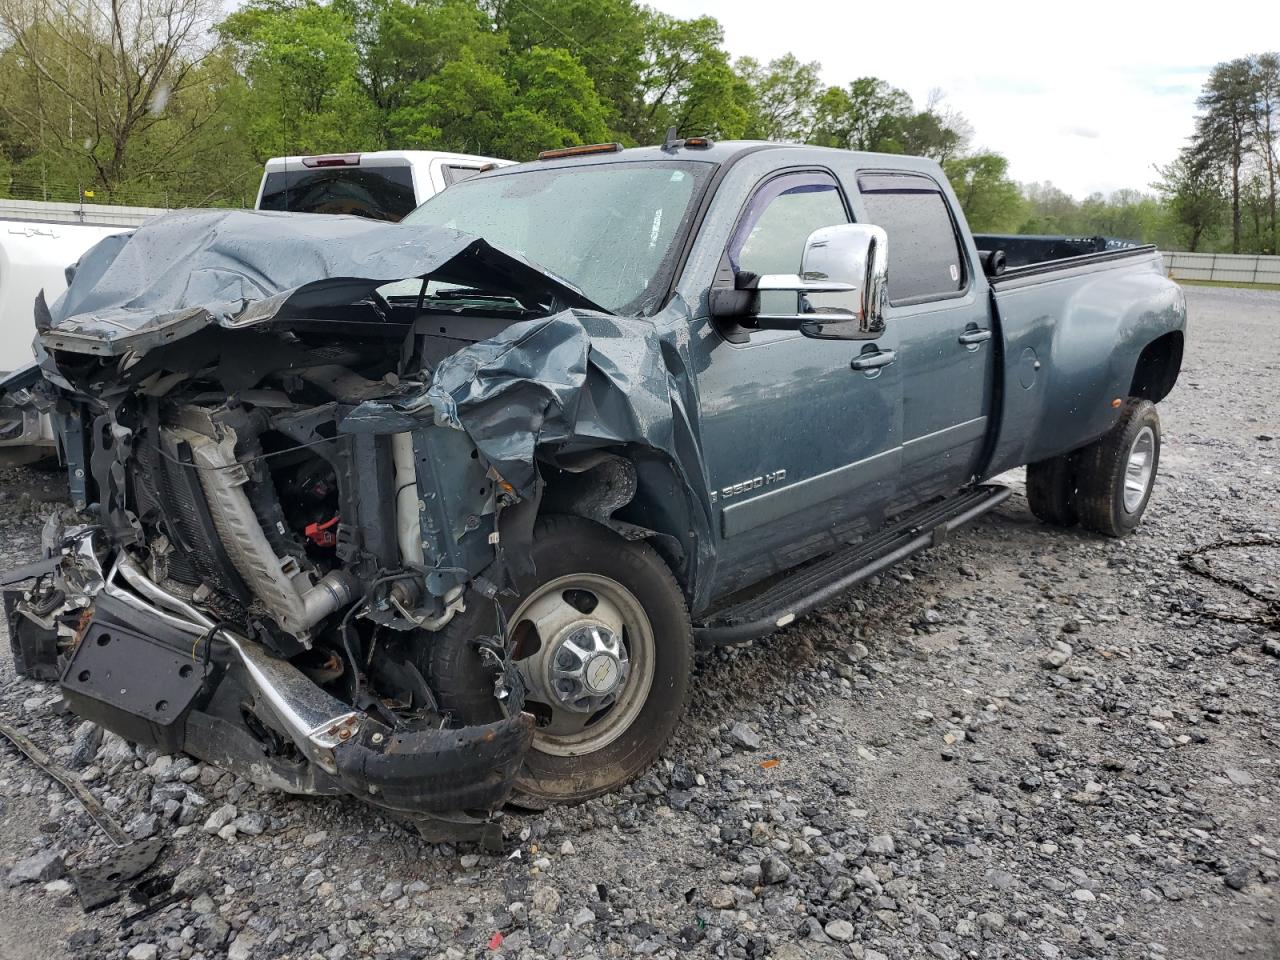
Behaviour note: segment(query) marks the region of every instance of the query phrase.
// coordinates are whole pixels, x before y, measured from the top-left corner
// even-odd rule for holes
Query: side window
[[[836,182],[830,175],[815,172],[790,174],[775,178],[762,186],[748,203],[730,244],[729,254],[735,270],[760,274],[795,273],[799,271],[805,242],[812,231],[824,226],[850,222]]]
[[[760,187],[748,203],[730,241],[729,256],[735,272],[745,271],[757,274],[795,274],[800,270],[805,241],[812,232],[820,227],[851,222],[838,185],[831,175],[819,172],[783,174]],[[763,312],[795,313],[798,309],[797,294],[778,291],[762,292],[760,305]]]
[[[447,186],[460,182],[474,176],[479,172],[479,168],[446,164],[442,168],[444,181]]]
[[[928,177],[908,174],[865,174],[859,177],[859,187],[869,223],[882,227],[887,232],[889,255],[889,297],[891,302],[947,297],[963,290],[966,284],[964,257],[946,200],[936,183]]]

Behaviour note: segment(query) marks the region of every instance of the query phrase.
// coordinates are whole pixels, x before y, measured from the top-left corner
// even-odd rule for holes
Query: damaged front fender
[[[696,563],[712,559],[711,511],[706,496],[706,472],[688,408],[690,377],[682,349],[650,321],[623,318],[592,311],[574,309],[513,324],[494,336],[442,359],[428,384],[357,405],[340,423],[339,430],[352,434],[447,428],[464,434],[503,484],[521,501],[537,503],[540,489],[540,463],[574,469],[574,460],[587,451],[621,449],[652,451],[673,467],[686,495],[690,530],[675,530],[694,567],[685,573],[688,581],[697,579]],[[421,494],[435,504],[451,493],[428,481],[419,471]],[[512,541],[500,530],[508,550],[517,557],[527,552],[527,544]],[[465,528],[450,529],[453,541],[463,540]],[[464,509],[452,521],[473,515]]]

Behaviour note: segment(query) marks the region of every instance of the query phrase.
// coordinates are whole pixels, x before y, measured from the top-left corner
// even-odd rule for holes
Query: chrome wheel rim
[[[1155,434],[1150,426],[1141,429],[1130,448],[1124,474],[1123,503],[1126,512],[1132,514],[1138,510],[1147,494],[1152,480],[1155,454]]]
[[[651,623],[641,604],[630,591],[609,577],[585,573],[559,577],[541,586],[524,599],[509,621],[509,642],[525,688],[526,708],[537,717],[533,748],[549,755],[578,756],[598,751],[616,740],[634,723],[647,699],[653,682],[656,644]]]

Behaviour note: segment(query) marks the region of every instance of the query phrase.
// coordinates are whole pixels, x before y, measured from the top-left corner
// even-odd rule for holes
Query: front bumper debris
[[[495,813],[508,798],[533,735],[533,718],[524,712],[487,724],[454,729],[435,723],[391,725],[332,696],[297,667],[220,623],[150,579],[125,551],[118,550],[108,571],[103,573],[90,531],[71,536],[58,567],[32,566],[53,578],[65,604],[61,625],[43,593],[8,587],[5,606],[12,646],[30,661],[60,647],[57,680],[72,710],[131,740],[171,752],[181,750],[270,788],[315,795],[351,795],[414,824],[429,839],[477,840],[489,845],[502,839]],[[72,644],[32,643],[32,637],[69,629],[75,632]]]

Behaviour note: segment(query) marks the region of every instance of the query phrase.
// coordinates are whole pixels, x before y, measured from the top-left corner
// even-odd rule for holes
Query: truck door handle
[[[960,343],[966,345],[975,345],[988,340],[992,338],[992,331],[989,329],[968,329],[958,337]]]
[[[891,351],[880,351],[860,354],[851,361],[851,369],[856,370],[866,370],[884,367],[896,361],[896,352]]]

